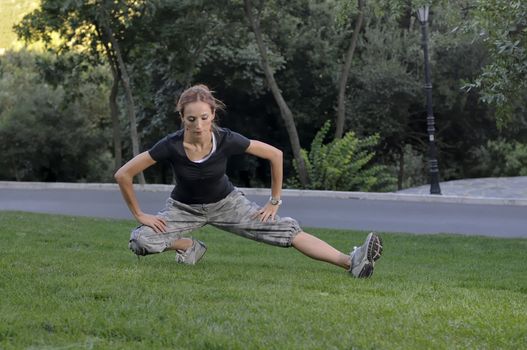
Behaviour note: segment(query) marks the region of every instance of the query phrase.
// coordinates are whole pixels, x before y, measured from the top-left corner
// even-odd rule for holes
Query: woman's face
[[[201,101],[197,101],[185,105],[184,110],[184,114],[182,117],[183,125],[184,123],[185,133],[191,134],[192,136],[199,137],[205,133],[209,133],[212,129],[212,125],[215,115],[212,111],[211,106],[207,103]]]

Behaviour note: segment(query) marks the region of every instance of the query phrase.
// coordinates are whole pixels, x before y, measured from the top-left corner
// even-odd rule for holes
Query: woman
[[[146,255],[171,250],[176,251],[176,261],[185,264],[196,264],[208,249],[203,242],[187,237],[189,233],[207,224],[244,237],[282,247],[293,247],[309,257],[345,268],[355,277],[371,277],[375,262],[382,254],[382,240],[374,233],[370,233],[362,246],[356,247],[350,255],[344,254],[323,241],[303,231],[293,218],[281,218],[276,214],[281,204],[282,170],[282,152],[271,145],[247,138],[226,128],[215,126],[215,112],[224,105],[213,96],[210,90],[204,85],[196,85],[183,92],[178,101],[176,108],[181,117],[182,129],[165,137],[149,150],[136,156],[117,171],[115,176],[128,207],[141,226],[132,231],[129,247],[136,255]],[[272,182],[270,199],[262,208],[249,201],[242,192],[236,189],[225,174],[228,156],[244,152],[270,161]],[[167,161],[172,165],[176,180],[176,184],[163,210],[155,216],[142,212],[133,189],[133,177],[159,161]]]

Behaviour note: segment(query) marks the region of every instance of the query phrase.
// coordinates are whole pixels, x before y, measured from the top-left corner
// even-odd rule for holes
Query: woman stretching
[[[141,225],[132,231],[128,247],[137,255],[153,254],[171,250],[175,251],[176,262],[193,265],[203,257],[207,248],[204,243],[188,236],[193,231],[207,224],[250,239],[281,247],[293,247],[309,257],[345,268],[353,277],[366,278],[373,274],[375,262],[382,254],[382,240],[376,233],[370,233],[362,245],[356,248],[349,254],[344,254],[318,238],[303,231],[294,219],[276,215],[280,206],[283,175],[282,152],[269,144],[247,138],[226,128],[220,128],[215,123],[215,112],[224,105],[213,96],[210,90],[205,85],[196,85],[183,92],[175,106],[180,115],[183,128],[163,138],[149,150],[136,156],[119,169],[115,175],[124,199],[133,215]],[[235,188],[226,175],[226,166],[229,156],[246,153],[268,160],[271,167],[271,195],[269,200],[262,208],[248,200],[241,191]],[[133,177],[159,161],[168,161],[172,166],[177,181],[164,209],[155,216],[142,212],[133,188]]]

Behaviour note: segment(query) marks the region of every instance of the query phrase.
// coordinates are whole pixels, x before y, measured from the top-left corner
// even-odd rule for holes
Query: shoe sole
[[[201,241],[197,241],[198,243],[203,249],[201,250],[199,255],[196,255],[195,260],[192,265],[194,265],[200,261],[201,259],[205,254],[207,250],[207,249],[206,245],[202,242]]]
[[[360,278],[368,278],[372,276],[374,271],[374,263],[381,257],[383,249],[383,242],[381,237],[374,233],[371,233],[368,239],[367,258],[368,262],[363,267],[358,276]]]
[[[373,234],[369,243],[368,246],[368,260],[372,262],[374,262],[381,258],[381,257],[383,250],[383,242],[381,237],[374,233]]]

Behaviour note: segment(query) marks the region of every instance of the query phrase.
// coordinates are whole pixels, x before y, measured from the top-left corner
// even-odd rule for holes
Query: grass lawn
[[[172,252],[137,259],[126,247],[133,221],[95,219],[22,213],[0,212],[0,349],[374,349],[519,349],[527,346],[527,240],[444,235],[383,234],[386,252],[376,266],[375,274],[368,280],[353,279],[336,267],[308,259],[293,249],[271,247],[210,228],[198,231],[195,236],[205,241],[210,249],[197,266],[176,265]],[[343,251],[362,242],[366,232],[316,229],[311,232]]]

